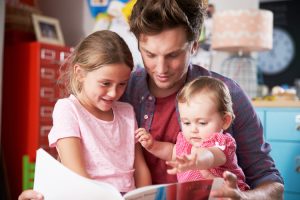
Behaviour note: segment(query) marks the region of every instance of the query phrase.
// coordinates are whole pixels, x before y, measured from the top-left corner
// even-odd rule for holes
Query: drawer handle
[[[44,137],[46,137],[49,133],[52,127],[53,126],[41,126],[40,131],[40,135]]]
[[[54,80],[55,80],[55,75],[56,73],[54,69],[44,68],[45,67],[41,68],[41,78],[45,79]]]
[[[295,160],[296,164],[296,169],[295,169],[297,173],[300,173],[300,156],[297,156]]]
[[[46,49],[43,48],[41,51],[41,58],[43,59],[50,60],[54,60],[56,56],[55,52],[54,50]]]
[[[53,107],[47,106],[42,106],[40,109],[40,116],[43,117],[47,117],[51,118],[52,117]]]
[[[40,90],[40,95],[42,98],[46,98],[50,100],[53,100],[55,97],[55,89],[53,88],[46,87],[42,87]]]
[[[300,131],[300,114],[296,115],[295,119],[296,125],[296,130],[299,131]]]

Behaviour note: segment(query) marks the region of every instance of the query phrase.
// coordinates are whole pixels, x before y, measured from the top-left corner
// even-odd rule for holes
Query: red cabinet
[[[62,96],[62,92],[57,85],[57,81],[59,74],[59,67],[69,54],[72,48],[66,47],[42,44],[37,42],[31,42],[10,46],[6,46],[4,50],[3,85],[2,104],[2,146],[4,158],[12,199],[17,199],[18,194],[22,191],[22,155],[29,155],[30,160],[34,162],[36,151],[40,146],[50,153],[55,156],[56,153],[54,149],[50,149],[48,145],[48,134],[52,124],[52,111],[56,100]]]

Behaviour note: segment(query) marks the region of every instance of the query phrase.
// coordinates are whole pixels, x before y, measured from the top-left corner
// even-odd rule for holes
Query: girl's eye
[[[127,84],[127,82],[123,82],[125,83],[121,83],[118,85],[122,86],[126,86]]]
[[[106,86],[104,87],[109,86],[110,86],[110,83],[108,82],[103,82],[99,84],[102,86]]]
[[[205,125],[208,123],[204,122],[199,122],[199,124],[204,126]]]

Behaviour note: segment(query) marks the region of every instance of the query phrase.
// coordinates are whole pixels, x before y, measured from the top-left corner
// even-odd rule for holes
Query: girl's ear
[[[74,67],[74,74],[76,78],[79,82],[82,82],[85,76],[84,74],[84,70],[77,64],[75,64]]]
[[[230,113],[225,113],[225,115],[223,117],[223,130],[224,130],[228,129],[232,122],[232,115],[228,114]]]

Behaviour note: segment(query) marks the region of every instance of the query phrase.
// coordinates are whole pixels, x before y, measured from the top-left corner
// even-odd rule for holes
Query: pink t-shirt
[[[237,176],[238,182],[238,187],[242,190],[246,190],[250,188],[245,182],[245,176],[241,168],[238,166],[236,152],[235,154],[236,148],[236,144],[234,138],[228,133],[215,133],[209,138],[204,141],[200,147],[206,148],[209,147],[214,147],[214,146],[218,147],[222,150],[226,157],[226,162],[224,165],[214,168],[208,169],[209,172],[216,177],[222,177],[223,172],[227,170],[233,173]],[[180,156],[190,154],[191,152],[192,144],[188,143],[181,132],[177,135],[176,150],[176,156]],[[179,182],[183,182],[197,180],[205,179],[203,175],[201,174],[200,170],[190,170],[185,172],[179,173],[177,174],[177,178]]]
[[[53,126],[48,136],[50,147],[56,147],[56,140],[67,137],[79,137],[82,141],[83,150],[85,161],[85,165],[87,172],[93,180],[105,182],[113,185],[121,192],[127,192],[135,188],[133,173],[134,171],[133,165],[134,161],[134,149],[135,143],[134,132],[137,126],[134,111],[130,104],[121,102],[115,102],[112,108],[113,109],[114,117],[113,121],[104,121],[97,118],[86,110],[72,94],[67,98],[58,100],[54,108],[53,115]]]

